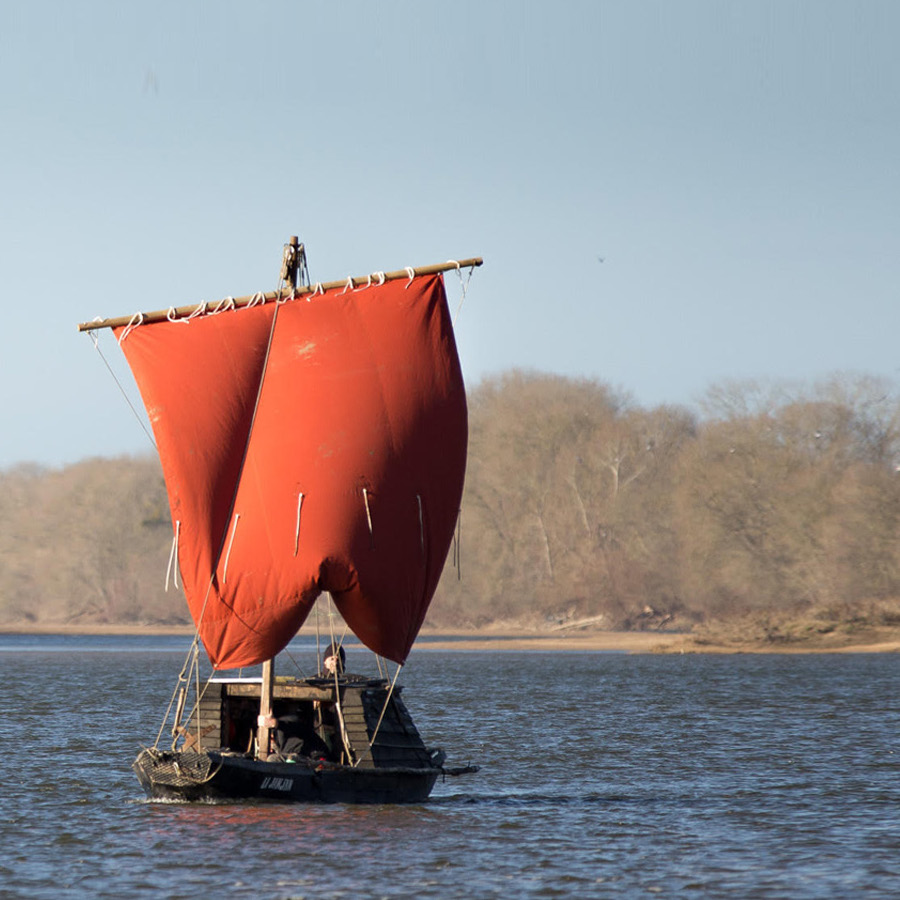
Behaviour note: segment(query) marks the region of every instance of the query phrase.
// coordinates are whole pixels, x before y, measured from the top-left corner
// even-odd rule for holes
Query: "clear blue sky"
[[[9,2],[0,35],[0,289],[3,305],[0,467],[28,460],[50,465],[151,449],[88,338],[75,331],[77,321],[275,288],[282,243],[295,232],[307,244],[314,281],[482,254],[459,322],[458,337],[468,384],[514,366],[595,378],[630,392],[639,405],[691,404],[716,381],[754,377],[815,379],[838,370],[898,378],[900,255],[900,2],[720,2],[390,2]],[[108,334],[100,346],[118,364],[118,350]]]

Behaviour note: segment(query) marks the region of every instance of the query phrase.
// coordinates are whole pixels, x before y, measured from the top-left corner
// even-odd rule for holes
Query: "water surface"
[[[429,803],[407,807],[238,804],[198,806],[146,802],[129,766],[141,743],[153,741],[189,641],[183,637],[1,636],[0,641],[0,738],[4,752],[0,816],[0,897],[58,898],[95,897],[574,897],[663,896],[804,898],[900,895],[900,768],[896,752],[900,707],[896,691],[900,658],[893,655],[753,656],[629,656],[624,654],[415,650],[401,678],[407,703],[429,745],[445,747],[449,764],[481,763],[480,774],[438,783]],[[313,667],[310,642],[291,648],[301,666]],[[353,650],[349,667],[368,670],[367,654]]]

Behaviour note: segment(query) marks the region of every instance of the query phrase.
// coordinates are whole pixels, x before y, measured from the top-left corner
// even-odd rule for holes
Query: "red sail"
[[[218,668],[244,667],[273,656],[291,640],[320,592],[329,591],[349,628],[372,650],[397,662],[405,661],[431,601],[451,542],[463,486],[467,437],[465,394],[441,277],[425,276],[357,290],[344,290],[175,322],[141,325],[125,336],[122,346],[142,393],[158,445],[178,537],[180,566],[189,607],[211,661]]]

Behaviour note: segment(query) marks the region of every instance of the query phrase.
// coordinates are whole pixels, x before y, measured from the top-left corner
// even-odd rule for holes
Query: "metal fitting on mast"
[[[309,286],[309,278],[304,244],[299,242],[299,237],[295,235],[290,237],[289,242],[284,245],[283,256],[280,277],[280,282],[282,287],[286,285],[291,289],[295,289],[300,286]]]

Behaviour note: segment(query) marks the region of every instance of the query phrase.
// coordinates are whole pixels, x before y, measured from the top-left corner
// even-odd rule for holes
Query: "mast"
[[[271,734],[277,724],[277,720],[272,716],[272,706],[274,687],[274,668],[273,659],[268,659],[262,663],[262,680],[260,692],[260,706],[258,719],[257,740],[257,758],[263,760],[268,759]]]
[[[301,286],[308,287],[309,281],[307,263],[304,244],[300,243],[298,236],[292,235],[284,247],[282,264],[280,276],[282,287],[286,285],[293,291]]]

